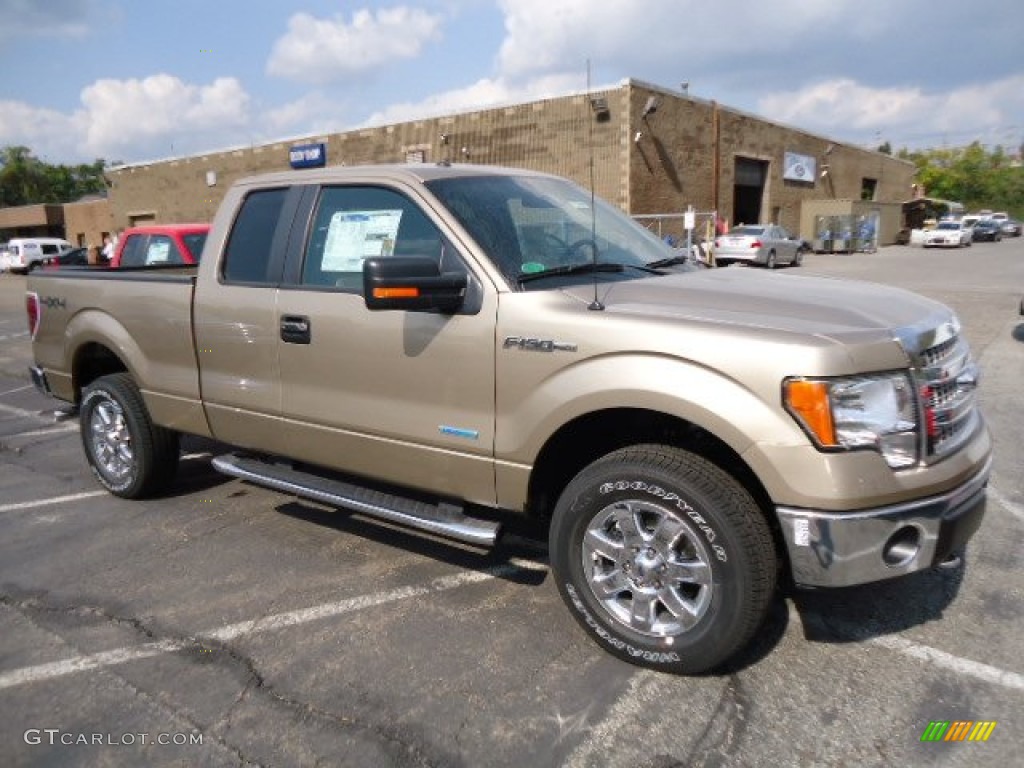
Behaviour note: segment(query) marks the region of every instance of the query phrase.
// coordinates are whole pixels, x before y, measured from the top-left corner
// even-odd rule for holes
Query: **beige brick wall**
[[[574,95],[501,108],[319,136],[112,170],[111,207],[116,228],[126,227],[134,217],[145,216],[161,223],[211,219],[227,187],[240,176],[289,168],[288,150],[295,144],[325,141],[328,165],[405,162],[409,152],[421,151],[427,162],[452,161],[524,167],[566,176],[589,188],[592,161],[595,193],[633,214],[680,213],[692,204],[699,211],[721,210],[731,220],[735,161],[740,156],[767,161],[769,170],[762,208],[764,221],[778,209],[779,223],[798,231],[802,200],[827,198],[859,198],[863,176],[878,179],[877,201],[900,202],[906,197],[913,178],[913,165],[854,147],[835,144],[829,157],[831,183],[795,184],[782,179],[783,152],[792,151],[822,159],[831,141],[653,86],[633,81],[590,95],[607,100],[608,120],[597,121],[587,96]],[[650,95],[658,99],[658,110],[643,121],[640,113]],[[206,174],[214,171],[217,183],[209,187]],[[717,200],[715,179],[716,157],[718,169]]]
[[[115,232],[114,220],[108,200],[99,200],[67,204],[64,205],[64,212],[66,239],[75,245],[84,245],[89,246],[102,245],[103,235]]]

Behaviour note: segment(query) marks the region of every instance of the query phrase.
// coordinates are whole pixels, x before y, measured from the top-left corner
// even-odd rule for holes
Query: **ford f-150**
[[[547,520],[551,571],[569,611],[600,646],[627,661],[676,674],[716,669],[750,642],[762,625],[778,583],[821,588],[867,583],[930,568],[954,559],[982,521],[991,441],[976,403],[977,370],[954,312],[939,303],[895,288],[775,271],[697,268],[617,209],[566,180],[538,173],[490,167],[413,164],[288,172],[241,180],[226,193],[197,267],[31,274],[26,300],[36,360],[31,373],[39,389],[78,406],[85,457],[99,482],[115,495],[134,499],[160,493],[173,481],[182,432],[215,438],[238,449],[212,460],[218,470],[252,482],[483,546],[494,543],[507,510]]]

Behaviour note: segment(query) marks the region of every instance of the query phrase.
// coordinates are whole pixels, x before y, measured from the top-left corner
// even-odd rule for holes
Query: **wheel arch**
[[[766,489],[752,469],[730,445],[703,427],[676,416],[642,408],[613,408],[584,414],[564,424],[544,443],[533,465],[528,484],[526,511],[533,517],[548,519],[560,494],[572,479],[589,464],[618,449],[641,444],[660,444],[676,446],[706,458],[731,476],[749,492],[770,527],[778,560],[783,563],[787,555],[778,521],[772,511],[774,506]]]
[[[72,364],[72,379],[76,404],[80,402],[83,390],[90,384],[101,376],[116,373],[130,373],[129,368],[118,355],[109,346],[97,341],[90,341],[82,344],[75,351]]]

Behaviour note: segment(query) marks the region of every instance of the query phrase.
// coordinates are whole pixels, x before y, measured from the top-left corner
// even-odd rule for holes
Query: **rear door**
[[[494,432],[496,293],[482,291],[483,285],[416,189],[369,184],[325,185],[311,203],[309,233],[295,263],[289,266],[278,302],[282,412],[287,426],[288,454],[309,462],[482,503],[494,504],[493,444]],[[437,261],[444,272],[461,271],[469,275],[470,289],[464,309],[456,314],[404,311],[370,311],[365,307],[362,290],[362,261],[369,256],[424,256]]]

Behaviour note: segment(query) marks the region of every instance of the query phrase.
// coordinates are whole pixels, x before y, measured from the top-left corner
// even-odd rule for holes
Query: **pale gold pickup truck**
[[[503,509],[549,520],[549,553],[554,579],[571,613],[600,646],[629,662],[669,672],[694,673],[719,667],[750,641],[761,626],[777,584],[833,588],[879,580],[954,562],[983,517],[992,443],[976,404],[977,371],[955,316],[946,306],[897,289],[778,271],[693,266],[621,212],[561,178],[507,168],[421,165],[331,168],[249,178],[231,187],[214,221],[196,273],[155,269],[31,274],[27,302],[38,388],[79,407],[85,456],[100,483],[120,497],[159,494],[174,478],[180,432],[210,436],[239,449],[212,462],[218,470],[272,488],[484,546],[495,542]]]

